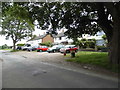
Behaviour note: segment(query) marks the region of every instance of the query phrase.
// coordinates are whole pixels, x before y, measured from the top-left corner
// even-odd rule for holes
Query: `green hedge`
[[[26,44],[17,44],[17,46],[24,46]]]
[[[85,39],[82,39],[78,41],[77,44],[79,46],[82,48],[95,48],[96,42],[96,40],[94,39],[87,39],[89,40]]]
[[[0,49],[9,49],[9,45],[8,47],[6,43],[5,45],[0,46]]]
[[[99,51],[99,50],[104,52],[108,51],[108,48],[104,46],[97,46],[97,50]]]
[[[52,46],[52,44],[49,40],[48,42],[42,43],[40,43],[40,45],[44,45],[50,47]]]

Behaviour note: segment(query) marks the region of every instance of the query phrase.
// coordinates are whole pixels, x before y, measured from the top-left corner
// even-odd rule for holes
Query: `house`
[[[40,39],[42,39],[42,43],[48,42],[48,41],[52,43],[54,43],[54,36],[50,34],[46,34]]]
[[[70,44],[74,41],[73,40],[68,38],[64,33],[65,32],[60,32],[62,33],[58,33],[54,38],[54,44],[66,44],[64,45],[68,44]]]
[[[60,31],[57,35],[53,34],[45,33],[42,35],[40,35],[31,40],[29,40],[26,42],[32,44],[35,43],[44,43],[49,41],[50,42],[54,44],[70,44],[74,41],[71,39],[67,38],[67,36],[65,36],[63,29],[61,33]]]
[[[44,43],[50,41],[48,42],[54,43],[54,35],[49,34],[45,34],[44,32],[44,35],[40,35],[32,39],[27,41],[27,43],[33,44],[34,43],[39,44],[40,43]]]

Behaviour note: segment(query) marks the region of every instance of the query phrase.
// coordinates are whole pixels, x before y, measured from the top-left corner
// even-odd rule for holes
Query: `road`
[[[71,69],[62,65],[53,64],[40,61],[40,59],[44,60],[45,59],[49,60],[55,58],[51,58],[50,55],[52,55],[52,53],[47,55],[47,53],[39,53],[40,57],[40,58],[33,56],[32,57],[32,52],[25,52],[25,53],[21,55],[17,54],[14,54],[8,51],[0,51],[0,58],[4,59],[3,60],[2,74],[2,87],[5,88],[118,88],[118,83],[117,79],[113,80],[114,79],[105,78],[99,75],[91,74],[93,72],[88,72],[81,69],[77,70]],[[56,53],[58,54],[53,54],[60,56],[60,54]],[[34,54],[38,55],[37,52]],[[34,59],[32,58],[34,57]]]

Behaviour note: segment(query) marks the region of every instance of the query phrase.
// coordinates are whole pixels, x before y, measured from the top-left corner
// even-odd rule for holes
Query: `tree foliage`
[[[7,11],[4,11],[4,15],[2,21],[2,31],[0,32],[1,34],[6,36],[6,39],[10,38],[8,37],[12,38],[14,47],[15,50],[15,44],[22,39],[27,38],[25,37],[30,37],[32,36],[33,26],[30,22],[26,15],[30,14],[26,11],[26,9],[19,6],[10,6],[8,10],[7,8]],[[23,17],[23,18],[20,17],[24,16]]]

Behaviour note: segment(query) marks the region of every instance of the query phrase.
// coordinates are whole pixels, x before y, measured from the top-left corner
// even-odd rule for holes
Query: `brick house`
[[[48,41],[52,43],[54,43],[54,37],[52,35],[48,34],[45,35],[45,36],[40,39],[42,39],[42,43],[48,42]]]
[[[32,44],[35,43],[39,43],[37,44],[42,43],[49,42],[54,43],[54,36],[56,35],[47,34],[42,35],[38,36],[31,40],[29,40],[26,42]]]

